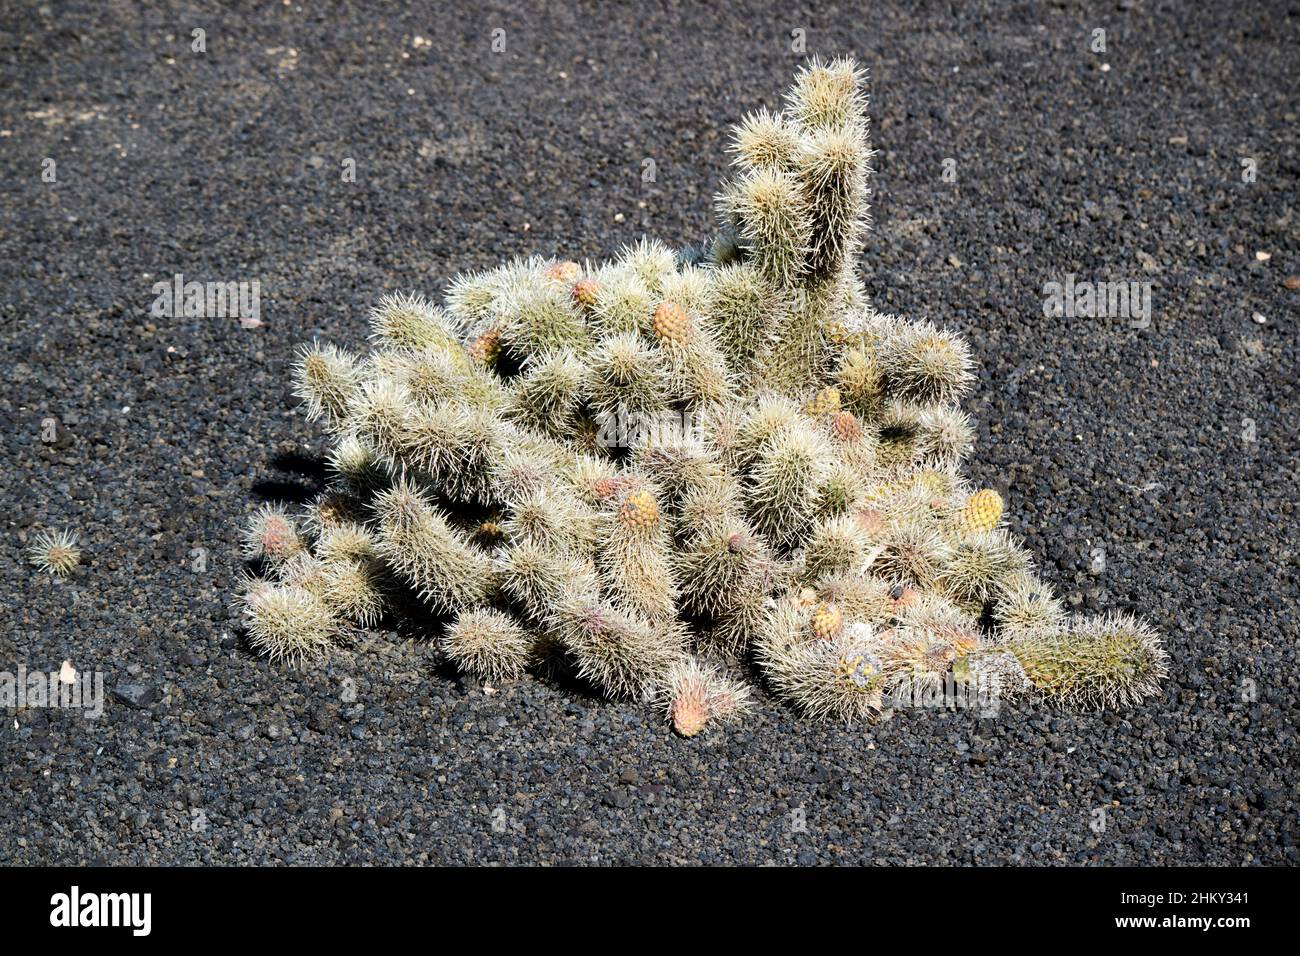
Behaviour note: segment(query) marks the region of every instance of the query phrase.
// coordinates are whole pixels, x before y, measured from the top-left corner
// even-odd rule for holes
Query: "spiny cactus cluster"
[[[750,664],[772,692],[814,718],[870,719],[899,696],[961,683],[1086,707],[1132,704],[1158,691],[1167,660],[1152,629],[1129,616],[1072,621],[1004,524],[999,493],[970,487],[959,471],[973,444],[972,424],[957,404],[973,382],[969,349],[961,337],[927,322],[909,322],[871,308],[855,270],[867,224],[871,151],[860,73],[851,61],[811,62],[798,74],[782,112],[752,114],[734,130],[734,175],[717,198],[723,228],[712,242],[679,252],[645,239],[604,265],[531,258],[453,280],[442,307],[417,296],[385,298],[371,316],[372,347],[365,357],[320,342],[305,349],[296,370],[296,394],[332,436],[330,488],[300,515],[270,506],[256,514],[246,534],[247,555],[264,573],[250,581],[243,604],[251,643],[271,657],[297,662],[323,653],[353,625],[374,625],[399,593],[417,595],[446,659],[487,681],[510,681],[543,662],[558,663],[609,697],[654,700],[682,736],[746,712],[750,688],[728,676]]]

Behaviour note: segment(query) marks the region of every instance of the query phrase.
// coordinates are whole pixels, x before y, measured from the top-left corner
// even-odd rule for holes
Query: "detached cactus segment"
[[[1110,614],[1096,620],[1077,620],[1064,627],[1034,631],[1010,638],[1002,647],[1015,656],[1035,690],[1049,700],[1077,709],[1111,709],[1133,706],[1160,692],[1160,685],[1168,675],[1168,662],[1159,637],[1151,628],[1131,616]]]
[[[48,572],[60,577],[66,576],[81,561],[81,551],[78,545],[78,537],[75,533],[65,529],[55,531],[41,531],[36,534],[27,551],[29,563],[39,570]]]
[[[242,604],[251,642],[270,657],[296,664],[314,660],[354,627],[373,627],[390,608],[434,620],[444,657],[487,680],[511,680],[545,659],[610,697],[655,701],[681,737],[690,737],[747,709],[748,693],[703,659],[753,665],[773,694],[812,718],[874,719],[886,694],[936,691],[958,679],[1080,707],[1130,706],[1158,693],[1168,659],[1151,629],[1129,617],[1071,623],[1004,522],[1004,501],[991,489],[973,490],[959,470],[974,450],[974,427],[959,404],[974,382],[970,348],[954,331],[878,312],[859,279],[858,259],[870,220],[872,149],[860,70],[842,58],[801,68],[780,112],[753,112],[733,131],[731,175],[716,193],[721,226],[716,236],[679,253],[650,238],[627,246],[606,264],[534,256],[452,279],[442,307],[416,295],[385,297],[370,317],[371,351],[363,357],[320,342],[301,350],[292,385],[307,414],[328,436],[329,489],[296,519],[275,505],[257,511],[243,536],[243,555],[259,569]]]

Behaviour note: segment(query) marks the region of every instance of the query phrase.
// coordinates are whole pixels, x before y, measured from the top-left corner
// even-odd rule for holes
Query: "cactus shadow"
[[[453,615],[436,613],[411,589],[394,574],[386,569],[381,569],[379,580],[384,599],[384,610],[380,620],[373,629],[390,633],[400,640],[417,643],[435,643],[454,619]]]
[[[308,502],[323,492],[327,482],[327,470],[324,457],[297,450],[278,453],[271,458],[269,464],[270,468],[284,476],[263,478],[254,482],[251,488],[253,495],[262,500],[301,504]]]
[[[594,705],[611,703],[609,697],[604,695],[577,674],[572,663],[558,650],[548,652],[540,659],[529,666],[528,673],[537,682],[563,694],[572,699],[578,699],[584,703]]]

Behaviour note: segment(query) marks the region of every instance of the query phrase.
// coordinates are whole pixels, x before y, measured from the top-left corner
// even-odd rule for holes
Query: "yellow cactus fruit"
[[[498,329],[490,329],[477,336],[469,345],[467,351],[471,358],[486,365],[490,365],[495,362],[500,352],[501,335]]]
[[[843,441],[852,443],[860,439],[862,435],[862,428],[856,417],[851,412],[840,411],[832,418],[832,428],[836,436]]]
[[[655,311],[653,321],[654,332],[664,344],[681,346],[688,342],[692,332],[690,317],[681,307],[670,301],[664,301]]]
[[[659,518],[659,508],[653,496],[646,490],[631,493],[620,507],[619,520],[623,525],[631,530],[640,531],[648,530],[654,527]]]
[[[841,681],[851,682],[863,691],[870,691],[874,686],[882,671],[881,662],[871,653],[851,653],[842,655],[837,659],[834,674]]]
[[[812,617],[812,630],[819,638],[829,641],[838,636],[843,630],[844,625],[842,613],[836,604],[830,603],[825,603],[818,606]]]
[[[581,267],[574,261],[562,261],[551,265],[545,272],[546,278],[563,284],[568,284],[578,278],[581,273]]]
[[[594,279],[582,279],[574,285],[571,294],[574,302],[583,308],[589,310],[593,308],[597,302],[600,286]]]
[[[997,527],[1001,519],[1004,508],[1003,500],[996,490],[986,488],[976,492],[969,497],[960,514],[960,525],[962,533],[969,534],[990,531]]]
[[[807,413],[814,417],[836,413],[841,409],[841,397],[838,389],[829,386],[818,391],[806,406]]]

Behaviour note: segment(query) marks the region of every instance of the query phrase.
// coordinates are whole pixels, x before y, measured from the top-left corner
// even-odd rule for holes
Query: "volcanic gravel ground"
[[[1300,273],[1297,130],[1300,4],[1166,2],[845,5],[777,11],[752,3],[548,7],[284,3],[231,10],[116,1],[5,5],[0,32],[4,93],[0,101],[3,510],[0,669],[103,671],[111,696],[99,721],[48,708],[5,713],[0,734],[0,863],[920,863],[1297,864],[1296,275]],[[947,323],[968,335],[981,367],[968,410],[979,420],[974,479],[1008,491],[1010,521],[1073,607],[1140,612],[1165,634],[1173,671],[1163,695],[1122,714],[1072,715],[1023,704],[998,714],[907,712],[871,729],[814,725],[762,692],[752,721],[686,742],[645,705],[606,703],[570,685],[531,677],[491,693],[439,666],[428,634],[376,631],[327,664],[295,673],[251,656],[229,606],[241,572],[238,525],[264,499],[302,499],[319,481],[323,436],[297,412],[286,381],[296,346],[316,336],[361,345],[367,308],[388,290],[440,292],[452,274],[528,253],[601,258],[648,232],[678,246],[709,234],[730,122],[777,99],[802,57],[791,51],[792,30],[804,30],[808,53],[856,55],[870,68],[876,161],[875,229],[862,261],[867,286],[880,308]],[[261,281],[262,328],[227,319],[152,317],[153,284],[177,274],[203,281]],[[1152,282],[1150,327],[1119,318],[1044,318],[1043,284],[1075,279]],[[64,583],[27,566],[23,550],[39,527],[79,529],[86,559]]]

